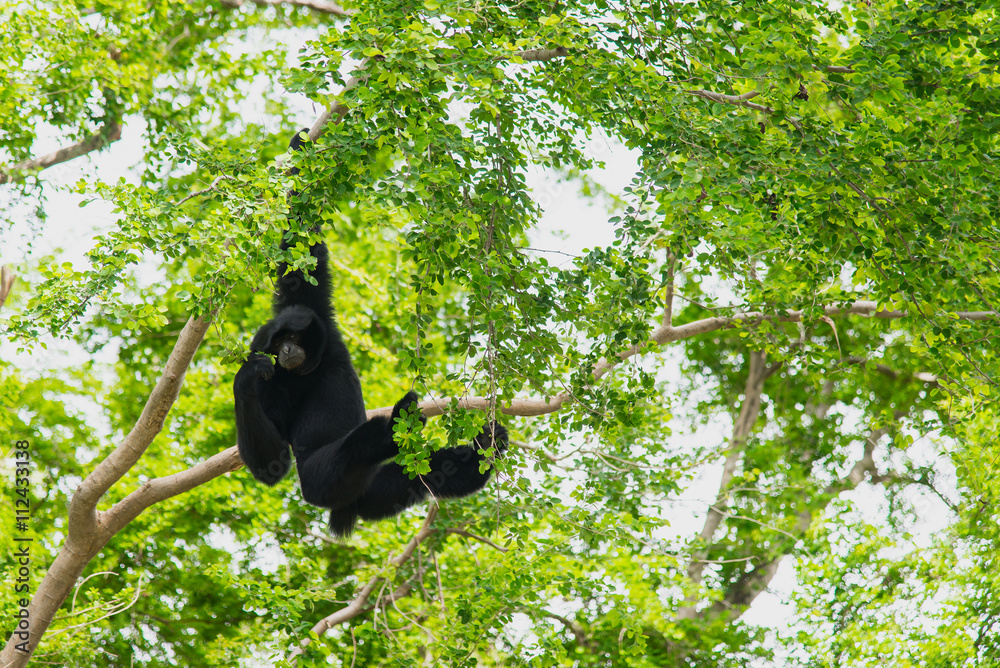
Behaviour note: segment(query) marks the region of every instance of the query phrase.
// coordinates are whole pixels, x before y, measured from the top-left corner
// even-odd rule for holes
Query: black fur
[[[400,465],[387,461],[399,453],[391,430],[396,418],[418,400],[416,394],[410,391],[395,406],[391,416],[367,420],[361,385],[335,321],[330,301],[330,277],[326,246],[321,243],[310,247],[317,266],[310,273],[317,285],[306,282],[301,271],[288,272],[285,263],[279,265],[273,319],[260,328],[251,344],[251,354],[234,378],[234,392],[238,447],[247,469],[260,481],[273,486],[287,474],[291,466],[290,446],[296,460],[303,497],[308,503],[330,509],[330,530],[338,536],[350,535],[358,518],[376,520],[393,516],[432,493],[437,497],[463,497],[481,490],[488,481],[490,471],[480,474],[478,449],[493,449],[498,456],[507,449],[507,432],[500,423],[491,423],[475,440],[475,445],[443,449],[430,454],[431,473],[411,480]],[[290,337],[305,353],[305,361],[290,370],[272,362],[268,354],[275,356]],[[298,134],[290,143],[294,150],[302,144]],[[282,249],[291,247],[285,240]]]

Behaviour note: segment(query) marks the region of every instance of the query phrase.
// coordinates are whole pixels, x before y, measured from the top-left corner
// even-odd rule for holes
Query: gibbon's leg
[[[355,502],[371,481],[380,463],[398,454],[398,447],[393,439],[389,418],[377,417],[358,426],[346,436],[323,446],[304,457],[299,455],[297,465],[304,500],[313,505],[334,509],[345,507]]]
[[[362,519],[377,520],[393,516],[424,499],[430,493],[439,498],[455,498],[467,496],[479,491],[487,484],[492,471],[491,467],[481,474],[480,463],[484,458],[477,453],[480,448],[488,450],[492,445],[498,457],[507,449],[507,432],[500,423],[494,423],[476,438],[474,445],[442,449],[431,454],[430,461],[431,472],[425,475],[411,480],[401,465],[393,462],[380,467],[371,482],[357,501],[356,512]]]
[[[356,518],[356,502],[372,481],[381,463],[396,456],[399,450],[393,436],[392,426],[396,418],[418,400],[416,394],[411,392],[396,404],[391,417],[376,417],[358,426],[346,436],[321,447],[305,456],[299,455],[298,464],[300,482],[304,500],[311,504],[331,509],[330,522],[331,531],[340,536],[348,535],[353,528]],[[308,450],[304,444],[295,443],[297,453]]]

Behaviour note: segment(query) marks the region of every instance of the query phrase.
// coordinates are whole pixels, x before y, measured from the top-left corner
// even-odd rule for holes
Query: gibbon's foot
[[[485,427],[482,431],[474,440],[475,446],[488,452],[492,445],[496,458],[502,455],[507,451],[509,439],[507,429],[498,422],[494,421]]]
[[[398,402],[395,405],[393,409],[390,426],[394,425],[396,419],[400,417],[404,411],[412,412],[415,407],[418,411],[421,424],[426,425],[427,419],[421,410],[416,406],[419,400],[418,396],[415,392],[410,391]]]

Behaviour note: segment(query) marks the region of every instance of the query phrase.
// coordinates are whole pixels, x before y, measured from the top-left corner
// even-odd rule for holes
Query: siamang
[[[400,464],[387,461],[399,454],[392,427],[403,412],[419,411],[416,394],[410,391],[394,406],[391,417],[380,416],[367,420],[361,385],[334,317],[331,302],[331,279],[326,245],[318,242],[309,249],[317,264],[309,273],[315,284],[308,283],[301,270],[288,271],[286,263],[279,264],[272,319],[258,330],[250,345],[251,353],[235,376],[234,393],[238,448],[244,463],[257,480],[273,486],[287,474],[292,464],[288,446],[294,452],[304,501],[330,510],[329,528],[336,537],[350,535],[358,518],[376,520],[393,516],[431,494],[437,497],[464,497],[483,489],[491,472],[480,473],[480,449],[502,455],[508,446],[507,431],[497,422],[487,425],[471,445],[441,449],[430,454],[430,474],[411,479]],[[291,149],[299,150],[303,140],[298,133],[291,141]],[[295,245],[286,238],[282,243],[282,250]]]

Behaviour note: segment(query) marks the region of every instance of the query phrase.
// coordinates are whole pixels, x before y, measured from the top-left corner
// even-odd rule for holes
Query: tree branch
[[[728,507],[729,487],[749,436],[760,414],[761,398],[768,369],[763,351],[750,351],[748,375],[744,392],[744,399],[739,415],[734,424],[733,435],[730,440],[716,501],[708,510],[703,528],[698,537],[701,547],[693,552],[687,570],[688,578],[695,587],[701,584],[707,556],[706,548],[710,545]],[[693,593],[685,598],[686,605],[680,608],[677,613],[678,619],[693,619],[697,613],[694,604],[699,598]]]
[[[758,96],[760,92],[752,91],[739,95],[727,95],[705,90],[684,90],[683,92],[715,102],[749,108],[770,115],[775,114],[774,109],[765,105],[749,102],[749,100]],[[800,120],[790,116],[784,116],[800,133],[803,129]]]
[[[582,625],[577,621],[544,609],[527,606],[516,606],[516,610],[536,619],[540,617],[552,619],[561,623],[568,630],[572,633],[577,644],[584,648],[591,648],[591,643]]]
[[[879,373],[893,380],[898,380],[902,378],[905,381],[915,380],[929,385],[936,386],[940,382],[937,376],[930,373],[917,371],[910,374],[901,374],[887,365],[875,362],[866,358],[855,356],[850,356],[843,359],[843,364],[866,365],[870,363],[874,365],[874,369]]]
[[[777,571],[784,556],[784,554],[761,564],[742,576],[730,586],[723,599],[715,603],[699,616],[703,618],[710,616],[725,616],[731,621],[741,616],[744,612],[760,594],[766,590]]]
[[[673,315],[673,306],[675,286],[675,272],[676,258],[671,252],[668,259],[667,274],[667,283],[664,301],[664,309],[661,327],[672,327]]]
[[[1,309],[10,293],[17,276],[9,266],[5,265],[0,268],[0,307]]]
[[[618,354],[615,361],[601,360],[595,367],[592,374],[594,380],[598,380],[617,364],[638,354],[651,345],[658,346],[724,329],[765,321],[778,322],[802,322],[804,311],[790,311],[783,314],[766,314],[762,312],[747,312],[730,316],[706,318],[679,326],[663,325],[654,330],[648,342],[637,344]],[[526,398],[516,399],[498,409],[502,414],[518,416],[536,416],[557,412],[572,397],[567,391],[547,398]],[[901,319],[910,316],[908,312],[880,310],[876,301],[857,301],[845,308],[830,305],[823,310],[826,316],[847,315],[858,315],[887,319]],[[431,417],[443,414],[448,409],[450,400],[432,399],[418,403],[426,416]],[[457,399],[458,408],[488,411],[493,404],[488,398],[474,396]],[[995,320],[997,316],[993,311],[964,311],[949,314],[957,319],[975,321]],[[367,411],[369,419],[377,415],[391,415],[392,406]],[[933,378],[929,373],[918,378],[929,383]]]
[[[348,81],[336,99],[337,101],[328,109],[315,121],[308,134],[310,140],[315,141],[321,136],[324,131],[327,124],[331,122],[335,124],[341,122],[348,112],[349,108],[343,100],[346,94],[360,83],[361,78],[357,76],[352,76]],[[368,59],[365,59],[359,66],[359,70],[367,67]]]
[[[519,58],[526,62],[545,62],[568,56],[570,52],[564,46],[551,49],[540,48],[516,52],[506,57],[511,59],[515,58]]]
[[[207,188],[197,191],[191,193],[174,204],[174,206],[179,206],[192,199],[206,194],[215,191],[220,183],[225,180],[231,180],[234,178],[224,174],[215,178]]]
[[[68,537],[72,540],[74,523],[81,528],[95,523],[97,503],[110,487],[134,466],[153,439],[161,430],[167,414],[178,396],[187,369],[209,326],[210,318],[204,317],[197,319],[191,318],[181,332],[163,372],[134,427],[117,448],[97,466],[78,488],[70,503]]]
[[[528,416],[544,415],[558,411],[571,396],[565,392],[552,397],[544,399],[516,399],[503,406],[497,406],[497,410],[505,415]],[[452,399],[448,398],[424,400],[418,404],[427,418],[442,415],[450,409]],[[485,397],[465,397],[457,399],[457,407],[462,409],[488,411],[497,403]],[[376,416],[387,416],[392,414],[392,405],[367,411],[368,420]]]
[[[356,12],[345,9],[339,5],[328,0],[252,0],[256,5],[263,6],[278,6],[286,4],[307,8],[322,13],[330,14],[343,18],[348,18]],[[232,7],[239,7],[244,4],[244,0],[225,0],[225,4]]]
[[[748,102],[761,94],[757,91],[752,91],[738,95],[728,95],[705,90],[694,90],[686,89],[683,92],[712,101],[739,106],[741,106],[769,113],[773,113],[773,109],[759,104]]]
[[[794,547],[795,540],[789,540],[782,551],[745,574],[730,586],[724,597],[698,616],[703,618],[711,616],[722,616],[731,621],[739,617],[768,586],[776,573],[782,560]],[[819,509],[825,508],[833,498],[844,492],[856,488],[864,479],[866,474],[877,475],[873,456],[874,450],[880,439],[889,432],[889,428],[878,428],[871,431],[866,439],[863,455],[854,465],[847,475],[826,487],[820,495],[825,498]],[[792,534],[796,537],[804,536],[811,525],[815,511],[806,509],[799,514]],[[896,412],[896,420],[903,416],[903,412]]]
[[[103,148],[121,138],[122,126],[116,122],[106,126],[99,132],[76,144],[58,150],[42,157],[17,163],[0,171],[0,184],[19,182],[24,179],[24,173],[36,172]]]
[[[315,121],[309,132],[310,141],[314,141],[320,137],[328,123],[337,123],[341,122],[350,109],[343,100],[346,93],[356,87],[363,77],[352,76],[337,97],[337,101]],[[542,48],[515,52],[500,59],[508,59],[519,58],[527,62],[544,62],[568,56],[570,52],[564,46],[551,49]],[[358,70],[366,70],[369,59],[365,59],[360,63]],[[319,2],[323,0],[295,0],[295,3]],[[258,0],[261,2],[278,4],[281,0]]]
[[[449,528],[445,530],[445,534],[452,534],[467,537],[483,543],[490,546],[499,551],[504,553],[508,552],[508,548],[503,547],[482,536],[461,529]]]
[[[802,311],[790,311],[784,314],[766,314],[762,312],[746,312],[727,317],[717,317],[707,318],[673,328],[661,327],[654,331],[651,341],[661,345],[705,333],[735,326],[745,322],[750,323],[763,321],[786,322],[801,322],[804,314]],[[910,316],[908,312],[880,310],[877,301],[857,301],[845,308],[830,305],[823,310],[826,316],[846,315],[861,315],[886,319],[900,319]],[[976,321],[996,319],[996,314],[991,311],[964,311],[951,314],[958,319]]]
[[[334,627],[369,611],[376,606],[365,605],[376,587],[386,579],[380,575],[371,578],[364,586],[356,597],[345,607],[324,618],[314,625],[310,632],[321,636]],[[430,527],[438,514],[438,505],[432,502],[421,528],[408,543],[400,555],[390,560],[388,564],[397,568],[410,560],[419,544],[436,531]],[[294,665],[298,656],[303,654],[313,640],[307,637],[291,650],[286,660]],[[404,583],[385,600],[379,603],[390,602],[408,594],[411,588]]]
[[[240,469],[243,465],[236,446],[232,446],[186,470],[170,475],[145,482],[137,489],[107,511],[99,513],[98,520],[103,532],[108,534],[105,542],[128,524],[146,509],[155,504],[190,490],[221,475]]]
[[[96,506],[102,497],[138,460],[161,429],[167,414],[178,396],[187,369],[208,328],[209,318],[190,319],[180,334],[163,372],[134,427],[118,447],[95,468],[78,487],[70,503],[67,538],[31,600],[28,610],[31,623],[25,652],[15,648],[25,640],[13,634],[0,654],[0,664],[6,668],[19,668],[26,665],[42,636],[51,624],[55,614],[73,588],[84,568],[116,532],[151,504],[187,490],[220,474],[220,463],[227,460],[225,451],[187,471],[147,483],[106,513],[97,513]],[[233,466],[231,455],[227,464]]]

